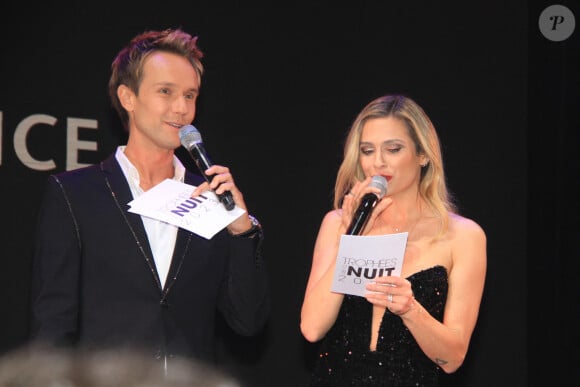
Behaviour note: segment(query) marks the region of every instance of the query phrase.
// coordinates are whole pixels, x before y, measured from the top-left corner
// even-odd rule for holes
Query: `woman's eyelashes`
[[[382,148],[383,153],[384,152],[394,154],[398,153],[404,147],[400,146],[389,146]],[[361,146],[360,151],[363,155],[371,155],[375,152],[375,148],[373,147],[362,147]]]

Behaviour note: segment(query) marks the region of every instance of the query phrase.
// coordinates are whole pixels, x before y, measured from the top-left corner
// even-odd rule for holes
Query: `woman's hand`
[[[370,283],[365,286],[369,292],[365,295],[366,299],[374,305],[384,307],[394,314],[398,315],[402,315],[414,308],[415,301],[410,281],[401,277],[395,276],[384,276],[377,277],[374,283]]]

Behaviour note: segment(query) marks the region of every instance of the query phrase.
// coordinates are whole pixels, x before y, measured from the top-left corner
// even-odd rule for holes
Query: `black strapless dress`
[[[346,387],[359,386],[385,386],[392,387],[415,386],[437,386],[441,369],[424,354],[409,331],[402,322],[401,318],[391,313],[387,309],[381,322],[376,351],[369,350],[372,309],[372,304],[362,297],[346,295],[335,323],[321,343],[319,357],[313,370],[310,386]],[[448,278],[446,270],[443,266],[436,266],[413,274],[408,279],[411,283],[416,300],[437,320],[442,321],[448,288]]]

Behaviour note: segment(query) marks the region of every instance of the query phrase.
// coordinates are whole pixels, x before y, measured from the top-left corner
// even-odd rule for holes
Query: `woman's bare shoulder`
[[[449,213],[449,225],[452,231],[461,235],[472,235],[473,237],[477,236],[485,238],[485,232],[481,226],[474,220],[456,213]]]
[[[323,223],[329,222],[333,223],[334,222],[339,222],[341,221],[342,211],[341,209],[335,209],[328,211],[324,216],[322,222],[323,220]]]

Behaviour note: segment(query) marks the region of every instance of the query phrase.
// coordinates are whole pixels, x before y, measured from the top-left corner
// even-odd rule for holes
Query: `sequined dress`
[[[399,317],[386,310],[381,324],[376,351],[369,351],[372,309],[372,305],[365,298],[346,295],[336,322],[321,344],[317,361],[313,371],[310,386],[346,387],[359,386],[386,386],[390,387],[417,386],[437,386],[440,368],[425,355]],[[411,282],[415,298],[435,319],[442,320],[448,286],[447,270],[442,266],[435,266],[413,274],[407,279]]]

